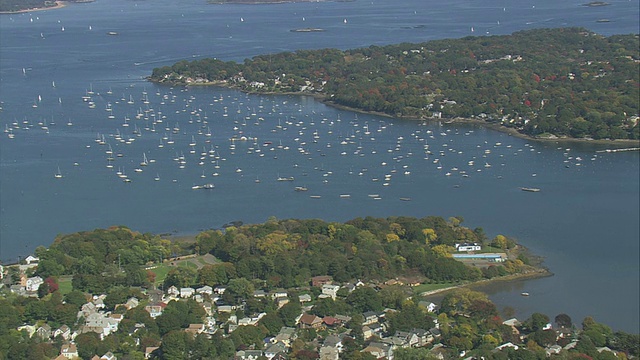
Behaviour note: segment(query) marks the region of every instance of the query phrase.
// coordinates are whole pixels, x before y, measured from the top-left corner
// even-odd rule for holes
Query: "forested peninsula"
[[[357,218],[344,223],[309,220],[269,218],[264,224],[244,225],[240,221],[202,232],[189,241],[140,232],[119,226],[58,236],[49,248],[41,247],[17,264],[0,268],[0,359],[138,359],[332,359],[373,360],[382,358],[400,360],[473,358],[498,359],[624,359],[638,356],[638,335],[615,331],[587,316],[579,329],[566,313],[553,317],[534,312],[528,319],[502,318],[497,308],[484,294],[463,288],[453,289],[438,305],[430,302],[424,293],[472,282],[545,271],[528,263],[532,260],[514,240],[499,234],[489,240],[482,228],[472,229],[462,226],[463,218],[420,217]]]
[[[343,51],[335,49],[304,50],[257,56],[240,63],[209,58],[189,62],[185,60],[172,65],[154,69],[149,79],[155,82],[177,85],[211,84],[231,87],[254,93],[292,93],[314,95],[331,104],[398,117],[421,119],[471,119],[515,130],[526,136],[544,138],[609,139],[640,139],[639,114],[640,57],[638,34],[605,37],[582,28],[529,29],[502,36],[485,36],[371,47]]]

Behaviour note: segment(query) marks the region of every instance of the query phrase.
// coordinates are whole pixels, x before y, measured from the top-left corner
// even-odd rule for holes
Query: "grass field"
[[[72,277],[68,276],[64,276],[64,277],[61,276],[58,280],[58,284],[59,288],[58,291],[63,295],[64,295],[72,291]]]
[[[418,295],[424,292],[442,289],[458,285],[459,284],[453,283],[443,283],[439,284],[422,284],[413,288],[414,293]]]

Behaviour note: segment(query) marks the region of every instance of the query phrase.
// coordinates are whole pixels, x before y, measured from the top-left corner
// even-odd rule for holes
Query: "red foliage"
[[[56,279],[52,277],[49,277],[45,279],[44,282],[48,284],[49,288],[49,293],[52,293],[58,290],[59,288],[59,286]]]
[[[533,80],[538,83],[540,82],[540,76],[536,74],[533,74]]]
[[[529,107],[531,106],[531,101],[529,100],[525,100],[524,104]]]

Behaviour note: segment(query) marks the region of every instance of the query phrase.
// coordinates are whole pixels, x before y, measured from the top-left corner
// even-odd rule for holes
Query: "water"
[[[56,234],[124,224],[138,231],[192,233],[231,221],[262,222],[270,216],[346,221],[358,216],[463,216],[468,227],[482,226],[490,237],[500,233],[512,236],[546,258],[545,264],[555,273],[554,277],[483,288],[500,307],[511,305],[523,319],[535,310],[553,316],[564,311],[578,321],[589,314],[617,329],[638,332],[639,178],[639,153],[599,153],[596,144],[535,143],[471,125],[422,124],[342,111],[325,106],[305,96],[251,96],[227,89],[169,88],[144,81],[154,67],[170,65],[179,60],[208,57],[240,61],[254,55],[288,50],[333,47],[342,49],[472,35],[501,34],[537,27],[582,26],[606,35],[638,32],[638,1],[613,1],[611,6],[592,8],[580,6],[582,1],[491,1],[479,6],[470,1],[434,2],[411,0],[392,2],[303,3],[266,6],[212,6],[200,1],[174,3],[167,1],[137,2],[117,1],[76,4],[59,10],[0,16],[0,128],[13,127],[14,139],[0,137],[0,260],[9,261],[30,253],[37,245],[49,245]],[[318,26],[327,32],[300,34],[289,29]],[[215,184],[214,190],[191,190],[192,185]],[[95,109],[81,98],[91,89]],[[113,168],[107,168],[108,145],[113,149]],[[520,191],[522,186],[542,188],[538,194]],[[115,173],[121,169],[133,181],[126,183]],[[155,162],[140,168],[143,154]],[[307,186],[308,192],[294,192],[294,186]],[[276,181],[277,177],[294,177],[295,181]],[[183,170],[177,160],[183,156],[186,163]],[[96,143],[104,135],[107,146]],[[59,166],[63,177],[53,177]],[[253,140],[228,140],[244,136]],[[610,23],[596,23],[606,17]],[[524,290],[532,296],[518,296]]]

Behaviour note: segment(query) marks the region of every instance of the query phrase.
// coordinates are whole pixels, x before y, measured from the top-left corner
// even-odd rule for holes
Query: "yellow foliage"
[[[434,229],[428,228],[424,229],[423,228],[422,232],[425,236],[425,242],[428,244],[437,240],[437,235]]]
[[[390,233],[386,235],[386,238],[387,242],[399,241],[400,239],[398,235],[391,233]]]
[[[439,257],[452,257],[452,253],[456,250],[455,249],[454,247],[447,245],[441,244],[433,247],[432,246],[432,251]]]
[[[289,242],[288,235],[281,231],[276,231],[269,234],[262,238],[258,239],[256,244],[257,248],[267,254],[275,254],[283,252],[295,248],[295,244]]]

